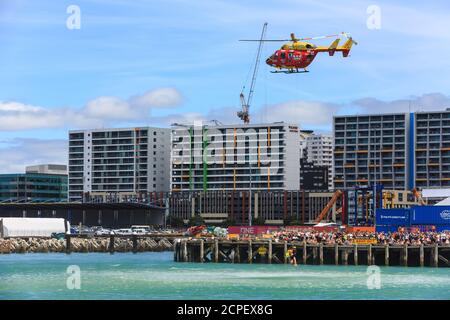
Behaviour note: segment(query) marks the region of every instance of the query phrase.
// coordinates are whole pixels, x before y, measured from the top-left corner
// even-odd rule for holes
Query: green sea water
[[[0,255],[0,299],[450,299],[450,268],[424,268],[380,267],[380,289],[367,289],[367,266],[307,266],[247,264],[179,263],[173,262],[173,254],[169,252],[161,253],[117,253],[113,255],[92,253],[86,254],[22,254]],[[79,266],[80,273],[80,289],[68,289],[67,282],[69,275],[66,268],[71,265]]]

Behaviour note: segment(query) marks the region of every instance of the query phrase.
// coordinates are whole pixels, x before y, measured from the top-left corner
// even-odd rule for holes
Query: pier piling
[[[335,256],[334,257],[335,261],[335,265],[339,265],[339,249],[338,244],[335,244],[334,249]]]
[[[70,254],[71,252],[71,236],[68,234],[65,235],[66,243],[66,254]]]
[[[241,263],[240,247],[240,246],[241,245],[237,244],[236,249],[237,247],[236,254],[237,263]]]
[[[287,245],[287,241],[284,241],[284,248],[283,252],[284,256],[284,262],[285,264],[288,263],[288,259],[287,252],[288,252]]]
[[[356,243],[354,246],[354,265],[357,266],[358,264],[358,246]]]
[[[114,249],[115,251],[114,245],[115,241],[115,237],[112,233],[110,236],[109,243],[109,250],[110,254],[114,254]]]
[[[403,266],[407,267],[408,265],[408,246],[409,245],[405,244],[403,250],[403,259],[402,257],[403,262]]]
[[[248,240],[248,263],[250,263],[250,265],[253,261],[253,255],[252,244],[252,240]]]
[[[183,242],[183,260],[184,262],[188,262],[188,257],[187,246],[187,242],[185,239]]]
[[[385,248],[385,266],[389,266],[389,247],[386,243]]]
[[[175,262],[178,262],[177,253],[178,255],[178,249],[177,245],[178,241],[176,239],[173,243],[174,259]]]
[[[200,262],[203,263],[204,261],[204,242],[203,238],[200,242]]]
[[[271,264],[272,262],[272,258],[273,260],[272,255],[273,255],[272,248],[273,250],[272,245],[272,241],[270,238],[268,247],[268,263]]]
[[[305,264],[306,266],[307,262],[307,246],[306,241],[303,241],[303,264]]]
[[[343,265],[347,266],[348,264],[348,251],[345,247],[343,251],[342,249],[342,257]]]
[[[219,242],[217,238],[214,241],[214,260],[217,264],[219,261]]]
[[[324,261],[323,250],[323,243],[320,243],[319,248],[319,261],[320,265],[323,265]]]
[[[372,258],[373,260],[372,255],[372,244],[369,244],[368,248],[367,259],[368,262],[367,263],[369,266],[373,264],[374,264]]]
[[[432,266],[434,267],[438,267],[439,258],[438,249],[438,244],[435,244],[433,250],[433,262]]]
[[[132,251],[133,253],[137,253],[138,249],[138,240],[137,235],[133,234],[135,235],[132,235],[132,239],[133,247]]]
[[[421,268],[422,267],[424,267],[424,246],[422,243],[420,246],[419,260]]]
[[[313,248],[313,262],[314,264],[318,264],[317,262],[318,254],[317,255],[318,248],[316,244]]]

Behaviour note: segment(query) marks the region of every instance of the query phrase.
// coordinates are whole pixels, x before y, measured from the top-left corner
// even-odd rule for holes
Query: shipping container
[[[386,225],[377,225],[376,228],[376,232],[382,232],[386,233],[391,232],[391,233],[399,231],[398,230],[398,226]]]
[[[376,225],[385,226],[410,226],[410,208],[397,208],[395,209],[377,209],[376,214]]]
[[[428,224],[433,225],[450,225],[450,206],[416,206],[411,208],[410,219],[411,225],[424,225]]]

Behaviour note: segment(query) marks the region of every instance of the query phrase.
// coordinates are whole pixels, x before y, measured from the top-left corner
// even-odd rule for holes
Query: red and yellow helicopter
[[[331,57],[337,52],[342,52],[343,57],[348,57],[348,56],[353,44],[357,44],[348,33],[342,32],[342,33],[333,35],[305,38],[296,38],[293,32],[291,35],[291,39],[263,39],[263,35],[260,40],[240,40],[243,41],[274,42],[283,42],[290,41],[290,43],[283,44],[280,49],[275,51],[275,53],[265,60],[267,64],[277,69],[277,71],[271,71],[274,73],[300,73],[309,72],[306,68],[310,65],[319,52],[328,52]],[[324,39],[326,38],[336,38],[329,47],[323,46],[318,46],[306,41]],[[348,38],[347,39],[343,46],[339,46],[340,37]]]

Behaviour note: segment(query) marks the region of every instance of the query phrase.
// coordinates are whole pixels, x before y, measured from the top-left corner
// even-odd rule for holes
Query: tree
[[[205,225],[205,223],[204,219],[198,214],[189,219],[188,225],[191,226],[198,226]]]
[[[284,225],[286,226],[301,225],[301,222],[299,220],[295,219],[293,219],[295,218],[291,216],[284,219]]]
[[[235,220],[232,218],[228,218],[227,220],[223,221],[221,226],[225,228],[226,227],[232,226],[236,224]]]
[[[256,226],[261,226],[265,225],[265,219],[261,217],[256,218],[254,219],[252,224]]]
[[[184,227],[185,225],[183,219],[182,219],[178,217],[172,216],[174,215],[169,215],[168,219],[171,227]]]

